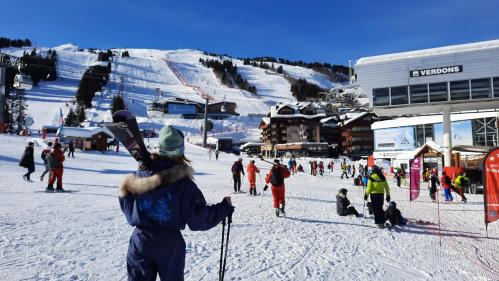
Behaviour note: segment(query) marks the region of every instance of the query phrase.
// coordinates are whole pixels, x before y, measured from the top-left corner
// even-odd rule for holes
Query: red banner
[[[421,158],[417,157],[410,161],[410,201],[417,199],[420,193],[420,176]]]
[[[370,169],[371,168],[375,165],[375,160],[373,155],[370,155],[367,161],[367,165]]]
[[[496,148],[487,154],[485,158],[484,165],[484,194],[485,216],[485,223],[487,224],[499,220],[499,148]]]

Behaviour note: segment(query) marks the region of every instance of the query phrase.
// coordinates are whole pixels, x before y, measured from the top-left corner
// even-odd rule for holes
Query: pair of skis
[[[122,143],[134,159],[139,163],[140,169],[144,169],[149,167],[151,161],[150,154],[146,148],[145,144],[139,129],[136,118],[131,112],[124,110],[120,110],[113,114],[113,122],[105,123],[105,127],[110,130],[118,141]]]

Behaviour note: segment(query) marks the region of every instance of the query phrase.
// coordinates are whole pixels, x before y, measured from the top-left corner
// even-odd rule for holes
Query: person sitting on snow
[[[347,197],[347,189],[343,188],[341,188],[336,196],[336,198],[337,214],[341,216],[355,215],[355,216],[359,217],[361,216],[353,206],[349,206],[350,202]]]
[[[402,216],[400,210],[396,208],[396,202],[392,201],[389,204],[389,206],[385,212],[385,220],[390,221],[388,222],[393,226],[403,226],[407,224],[407,220]]]

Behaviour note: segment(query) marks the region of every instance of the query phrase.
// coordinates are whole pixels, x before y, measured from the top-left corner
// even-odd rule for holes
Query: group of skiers
[[[440,186],[443,188],[444,192],[445,201],[450,203],[454,199],[451,192],[452,191],[456,192],[460,197],[462,202],[466,203],[467,199],[464,193],[469,183],[469,179],[466,177],[466,173],[456,173],[454,181],[453,182],[444,170],[439,181],[438,176],[438,169],[432,169],[426,168],[423,173],[423,180],[428,182],[428,186],[430,197],[433,202],[436,202],[437,191],[437,187]]]
[[[65,158],[61,143],[57,141],[54,145],[52,142],[48,142],[46,147],[43,150],[40,157],[43,161],[45,169],[40,177],[40,181],[43,182],[44,176],[49,172],[49,177],[48,184],[45,190],[47,192],[64,192],[63,185],[62,186],[63,164]],[[30,177],[35,170],[34,151],[34,142],[30,141],[27,145],[20,161],[19,165],[28,169],[27,173],[23,175],[23,179],[29,182],[33,182]],[[73,153],[74,158],[74,145],[73,148],[69,153]],[[56,187],[54,190],[54,185],[57,181]]]

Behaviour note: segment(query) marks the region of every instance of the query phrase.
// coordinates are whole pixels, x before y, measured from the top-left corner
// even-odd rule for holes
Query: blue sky
[[[349,59],[356,59],[365,56],[495,39],[499,39],[499,22],[497,18],[499,0],[449,0],[375,1],[365,0],[323,1],[265,0],[198,1],[184,0],[180,1],[154,0],[135,1],[73,0],[23,0],[8,2],[7,7],[8,13],[2,12],[0,19],[0,36],[15,38],[30,38],[36,45],[50,47],[66,43],[73,43],[82,47],[108,48],[117,47],[168,49],[188,48],[198,49],[240,57],[273,56],[306,61],[323,61],[338,64],[347,64]]]

